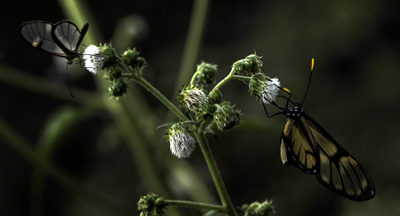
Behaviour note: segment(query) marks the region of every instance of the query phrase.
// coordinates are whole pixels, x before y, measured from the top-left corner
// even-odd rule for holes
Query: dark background
[[[263,57],[265,73],[271,77],[277,77],[301,102],[308,82],[311,57],[315,58],[314,74],[304,107],[307,113],[320,123],[331,135],[363,165],[374,181],[378,193],[373,199],[365,202],[356,202],[343,198],[324,188],[313,176],[305,175],[294,167],[286,168],[281,164],[279,152],[280,136],[285,120],[282,115],[268,120],[261,105],[240,81],[232,81],[222,88],[224,99],[233,102],[244,114],[240,127],[226,132],[217,132],[218,140],[209,135],[209,141],[228,191],[235,206],[256,201],[273,200],[277,215],[394,215],[399,212],[400,149],[398,135],[400,131],[399,116],[400,45],[398,3],[394,1],[370,0],[341,0],[333,1],[211,1],[198,60],[218,64],[217,82],[228,74],[233,63],[254,52]],[[4,79],[0,86],[0,116],[37,150],[45,129],[51,128],[52,117],[68,109],[79,110],[84,108],[84,92],[96,95],[107,90],[96,85],[95,79],[102,79],[77,66],[69,67],[70,82],[76,99],[71,99],[68,92],[65,61],[61,59],[59,68],[56,58],[27,46],[17,34],[19,24],[31,20],[46,20],[54,23],[66,18],[57,1],[10,1],[1,5],[0,57],[3,73],[12,74],[11,70],[18,72],[14,79],[23,81],[22,87]],[[85,116],[80,123],[69,130],[52,153],[53,162],[78,179],[109,195],[117,202],[137,215],[136,206],[139,197],[156,189],[146,186],[146,179],[139,173],[144,167],[129,150],[126,138],[121,138],[112,115],[104,109]],[[92,34],[93,25],[98,27],[102,41],[116,43],[115,29],[120,20],[130,15],[145,27],[129,46],[137,48],[150,65],[145,71],[144,77],[170,99],[179,93],[175,86],[191,14],[193,1],[86,1],[96,22],[89,28],[88,35]],[[45,178],[41,192],[34,192],[33,166],[7,143],[0,141],[0,215],[112,215],[62,187],[54,180]],[[189,159],[178,159],[170,154],[169,145],[163,140],[164,132],[139,122],[141,129],[155,133],[150,154],[155,163],[166,169],[159,170],[161,180],[172,194],[168,199],[190,199],[191,188],[182,185],[189,173],[183,173],[178,183],[175,166],[189,165],[206,184],[214,199],[219,200],[199,147]],[[120,98],[120,103],[135,94],[141,94],[150,108],[156,126],[166,122],[168,110],[150,94],[133,82],[126,98]],[[54,97],[32,91],[23,86],[31,81],[19,75],[20,73],[31,75],[63,88],[60,97]],[[199,211],[185,209],[184,214],[200,215]]]

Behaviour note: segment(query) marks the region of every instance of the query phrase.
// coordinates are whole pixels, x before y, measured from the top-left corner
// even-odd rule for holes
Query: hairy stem
[[[215,161],[210,148],[204,132],[203,132],[201,126],[195,133],[198,142],[201,148],[206,161],[218,192],[222,203],[224,207],[224,212],[231,216],[236,216],[237,214],[228,194]]]

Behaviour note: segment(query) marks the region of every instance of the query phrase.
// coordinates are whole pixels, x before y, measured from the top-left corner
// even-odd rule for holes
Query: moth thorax
[[[304,114],[304,110],[302,106],[298,104],[295,104],[293,108],[288,108],[285,113],[285,114],[288,119],[293,118],[299,117],[303,115]]]

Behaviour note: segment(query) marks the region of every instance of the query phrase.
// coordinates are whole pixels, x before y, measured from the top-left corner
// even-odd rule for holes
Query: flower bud
[[[219,104],[221,102],[222,98],[222,94],[220,90],[219,89],[215,89],[211,91],[207,97],[208,102],[211,104]]]
[[[255,55],[257,54],[252,54],[243,59],[238,61],[233,64],[233,69],[237,74],[242,75],[251,75],[262,72],[261,68],[263,64],[263,63],[261,60],[262,57]]]
[[[244,216],[267,216],[275,214],[275,211],[273,206],[272,205],[272,201],[265,200],[267,201],[263,202],[264,203],[255,202],[249,205],[248,204],[244,204],[241,209],[241,210],[245,212]]]
[[[171,153],[179,158],[189,158],[196,146],[195,145],[196,142],[187,129],[182,123],[178,123],[169,127],[167,137],[166,135],[167,140],[170,144],[170,147]]]
[[[109,87],[108,91],[109,95],[110,95],[117,98],[117,99],[121,96],[122,96],[126,93],[128,89],[128,85],[127,84],[124,80],[120,79],[118,80],[114,80],[112,85]]]
[[[280,83],[278,79],[279,78],[271,78],[273,79],[268,78],[265,74],[261,73],[258,73],[253,75],[249,83],[249,91],[253,94],[260,98],[264,104],[269,104],[276,100],[276,98],[280,89]]]
[[[117,66],[118,67],[113,67],[113,68],[109,70],[109,72],[104,75],[104,77],[106,80],[113,81],[118,79],[121,78],[122,74],[123,71]]]
[[[261,67],[263,66],[263,62],[261,60],[262,57],[255,54],[252,54],[246,57],[246,59],[247,64],[246,68],[249,72],[251,74],[259,73],[262,72]]]
[[[124,64],[129,65],[127,66],[132,66],[133,68],[138,67],[136,68],[142,69],[146,64],[145,58],[139,57],[139,53],[135,48],[133,49],[129,49],[124,52],[121,56]]]
[[[180,107],[185,105],[187,109],[188,109],[193,112],[197,112],[198,109],[207,102],[207,97],[205,93],[201,90],[197,88],[192,85],[191,85],[187,87],[184,87],[177,98],[180,102]]]
[[[100,46],[101,53],[102,53],[105,58],[106,58],[104,63],[103,68],[109,67],[115,65],[117,61],[117,58],[115,50],[110,43],[110,44],[107,45],[107,44]]]
[[[199,107],[203,105],[207,102],[207,97],[204,92],[198,89],[193,89],[187,93],[187,97],[185,101],[186,103],[187,108],[193,112],[196,112]]]
[[[137,204],[138,206],[138,210],[141,211],[140,215],[153,216],[162,216],[165,212],[166,208],[166,204],[163,197],[153,193],[150,193],[145,196],[141,197]]]
[[[217,72],[217,65],[210,64],[208,63],[202,62],[201,64],[197,66],[197,72],[198,74],[196,78],[197,78],[197,83],[202,84],[200,85],[212,84],[214,83],[216,74]]]
[[[252,76],[250,81],[249,84],[249,89],[250,93],[256,95],[256,96],[261,98],[261,96],[264,90],[265,84],[265,83],[267,80],[267,76],[263,73],[257,73]]]
[[[234,106],[230,106],[229,102],[224,102],[224,103],[220,105],[217,104],[213,105],[217,107],[217,108],[213,114],[213,118],[219,130],[227,130],[239,124],[241,114],[239,110],[234,110]]]

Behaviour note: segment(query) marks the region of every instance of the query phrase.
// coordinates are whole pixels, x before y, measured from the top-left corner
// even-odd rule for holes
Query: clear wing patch
[[[62,57],[67,57],[67,56],[58,46],[53,40],[51,34],[52,27],[53,27],[51,23],[49,23],[42,21],[31,21],[29,22],[23,23],[20,27],[19,31],[21,36],[32,46],[35,48],[38,48],[51,53],[52,54]]]
[[[80,52],[79,47],[81,39],[81,34],[78,27],[74,24],[70,22],[62,22],[58,24],[57,24],[55,28],[54,33],[56,37],[61,43],[63,45],[71,52]]]

